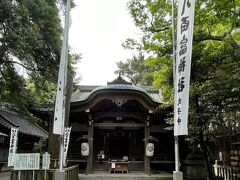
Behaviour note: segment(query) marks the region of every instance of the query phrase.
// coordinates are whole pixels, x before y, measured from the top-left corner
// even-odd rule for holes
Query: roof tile
[[[38,125],[32,122],[31,121],[31,120],[26,117],[24,117],[20,114],[16,112],[1,108],[0,109],[0,124],[8,128],[11,128],[11,126],[19,127],[19,131],[25,134],[35,136],[41,137],[48,138],[48,133]]]

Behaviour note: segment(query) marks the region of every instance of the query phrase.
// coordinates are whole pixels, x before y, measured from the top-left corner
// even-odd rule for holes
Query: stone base
[[[63,171],[57,171],[55,172],[55,176],[54,180],[65,180],[65,172]]]
[[[173,180],[183,180],[183,173],[180,171],[173,171]]]

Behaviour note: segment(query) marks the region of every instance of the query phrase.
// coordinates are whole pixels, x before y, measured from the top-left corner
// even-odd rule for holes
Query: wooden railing
[[[34,180],[53,180],[55,179],[55,175],[56,169],[49,169],[48,171],[47,169],[45,174],[45,171],[46,170],[35,170],[34,173],[32,172],[34,171],[21,171],[20,174],[20,180],[32,180],[33,178],[33,174],[34,174]],[[77,165],[72,166],[67,168],[64,168],[65,174],[65,180],[78,180],[78,174],[79,166]],[[19,180],[19,171],[16,171],[12,170],[11,173],[11,180]]]
[[[230,166],[220,165],[213,165],[213,175],[215,176],[224,178],[224,180],[239,180],[240,178],[240,168]]]
[[[78,176],[79,166],[77,165],[75,165],[64,169],[65,171],[65,180],[78,180]]]

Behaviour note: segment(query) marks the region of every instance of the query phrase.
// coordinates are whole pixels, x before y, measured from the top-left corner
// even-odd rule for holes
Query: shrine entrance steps
[[[95,173],[86,175],[86,174],[78,174],[79,180],[171,180],[173,179],[173,175],[169,173],[165,172],[160,172],[157,174],[151,174],[150,176],[142,172],[136,171],[137,172],[132,171],[128,173],[111,173],[110,175],[108,171],[95,171],[93,172]]]

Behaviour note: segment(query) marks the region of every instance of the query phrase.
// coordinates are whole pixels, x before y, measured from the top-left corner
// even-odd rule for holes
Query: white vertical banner
[[[174,136],[183,135],[188,135],[188,119],[189,97],[190,73],[191,66],[192,46],[193,36],[194,16],[195,4],[195,0],[178,0],[178,11],[177,34],[177,40],[176,63],[176,82],[175,91],[174,114]]]
[[[65,112],[65,93],[67,77],[67,70],[68,62],[67,64],[68,56],[68,37],[69,31],[70,11],[70,1],[68,0],[67,3],[66,13],[65,18],[65,25],[64,29],[63,42],[61,51],[61,55],[59,69],[58,79],[57,92],[55,105],[54,118],[53,133],[56,134],[62,135],[63,133],[64,128]]]
[[[18,132],[19,128],[13,127],[11,127],[11,133],[9,147],[8,163],[8,166],[14,166],[15,157],[13,156],[16,154],[17,148]]]
[[[53,133],[56,134],[62,135],[63,130],[64,118],[64,101],[65,81],[64,76],[65,66],[63,62],[61,62],[60,63],[59,72],[58,81],[57,92],[55,104],[54,117]],[[62,57],[61,60],[62,61]]]
[[[63,162],[65,162],[67,155],[69,143],[70,139],[71,127],[66,127],[68,128],[64,128],[64,153]]]

